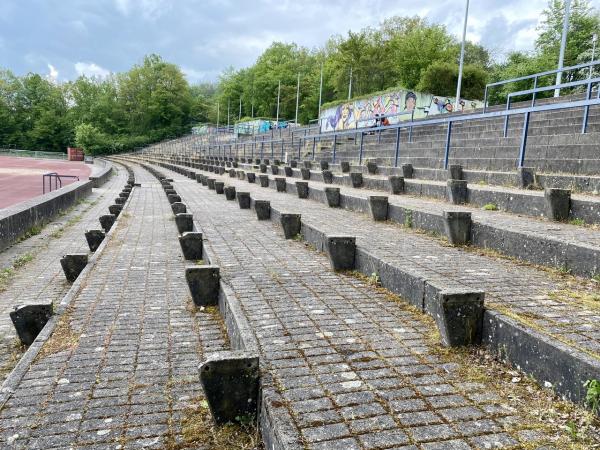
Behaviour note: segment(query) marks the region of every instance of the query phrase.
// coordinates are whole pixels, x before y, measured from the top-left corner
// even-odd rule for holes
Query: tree
[[[436,95],[447,96],[452,97],[456,95],[456,90],[458,79],[458,65],[445,62],[437,62],[432,64],[424,71],[418,86],[418,90]],[[482,99],[487,79],[487,72],[478,66],[467,64],[463,68],[463,73],[461,93],[462,98],[473,100]]]

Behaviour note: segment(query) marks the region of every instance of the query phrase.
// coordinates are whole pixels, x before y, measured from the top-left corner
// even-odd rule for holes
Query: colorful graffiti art
[[[420,118],[453,112],[455,99],[451,97],[438,96],[410,91],[397,91],[376,96],[366,99],[349,102],[323,110],[320,119],[321,131],[325,132],[370,127],[381,124],[392,124],[413,118]],[[484,106],[482,102],[477,101],[461,100],[460,105],[462,112]]]

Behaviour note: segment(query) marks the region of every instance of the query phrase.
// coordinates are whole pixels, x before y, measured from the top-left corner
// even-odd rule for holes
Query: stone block
[[[168,196],[168,200],[170,204],[176,203],[177,202],[181,202],[181,198],[179,195],[175,194],[169,194]]]
[[[204,175],[203,176],[201,180],[201,182],[203,186],[207,186],[208,184],[208,176]]]
[[[263,161],[263,163],[267,166],[271,165],[270,164],[270,160],[265,158]]]
[[[549,188],[544,189],[545,209],[546,218],[556,221],[564,221],[569,217],[570,209],[570,203],[571,191],[567,189]]]
[[[246,176],[245,171],[241,170],[239,170],[235,173],[237,173],[237,178],[240,180],[245,180],[246,178]]]
[[[322,175],[324,183],[328,184],[332,184],[333,180],[333,173],[329,170],[323,170],[322,173]]]
[[[471,220],[471,213],[464,211],[444,211],[443,213],[444,227],[446,235],[450,244],[455,245],[464,245],[470,242]]]
[[[309,171],[312,167],[312,162],[307,160],[308,161],[304,161],[303,164],[304,168],[309,169]]]
[[[327,203],[329,207],[339,207],[340,205],[340,188],[334,187],[326,187],[325,190],[326,197]]]
[[[268,175],[264,175],[263,174],[259,175],[260,186],[263,187],[269,187],[269,179]]]
[[[109,209],[109,213],[115,215],[117,218],[122,210],[122,205],[117,205],[113,204],[115,205],[111,205],[107,208]]]
[[[208,178],[207,181],[207,185],[209,190],[215,190],[215,181],[217,181],[213,178]]]
[[[218,300],[220,287],[220,275],[219,266],[211,265],[200,265],[198,266],[188,266],[185,270],[185,276],[193,301],[196,306],[214,306],[218,304]]]
[[[181,213],[175,215],[175,222],[179,233],[182,234],[185,232],[194,231],[193,214],[187,213]]]
[[[258,158],[255,159],[255,164],[258,165],[262,164],[261,163],[261,160]]]
[[[239,162],[235,161],[233,163],[232,161],[232,165],[234,168],[238,168],[238,163]]]
[[[299,198],[304,199],[308,198],[309,193],[309,189],[308,182],[304,181],[298,181],[295,183],[297,191],[298,197]]]
[[[235,178],[236,177],[236,173],[235,169],[230,169],[229,171],[229,175],[231,178]]]
[[[179,241],[185,260],[199,260],[203,259],[203,236],[201,232],[193,231],[183,232],[179,237]]]
[[[521,167],[517,169],[517,186],[523,189],[528,189],[532,188],[535,184],[535,168],[529,167]]]
[[[293,170],[291,166],[285,166],[284,169],[284,173],[286,177],[292,177],[293,175]]]
[[[404,164],[401,166],[403,177],[403,178],[407,179],[411,179],[413,178],[414,170],[412,164]]]
[[[388,207],[389,205],[387,196],[374,196],[372,195],[368,197],[369,207],[370,214],[374,221],[383,221],[387,220],[388,214]]]
[[[455,165],[450,165],[448,166],[447,175],[447,179],[450,180],[464,180],[462,167],[463,166],[454,164]]]
[[[355,237],[343,236],[328,236],[326,242],[326,247],[330,262],[333,270],[353,270],[355,267],[356,239]]]
[[[276,165],[271,165],[270,168],[271,166],[271,171],[273,175],[278,175],[279,173],[279,167]]]
[[[105,232],[101,230],[87,230],[85,233],[86,240],[88,244],[89,248],[91,252],[95,252],[103,241],[105,237]]]
[[[363,183],[363,174],[360,172],[354,172],[350,173],[350,178],[351,184],[353,188],[358,188],[362,187]]]
[[[432,304],[428,305],[428,309],[432,314],[440,333],[443,345],[453,347],[476,345],[480,344],[481,340],[483,324],[484,300],[484,293],[475,291],[451,290],[446,290],[438,293]]]
[[[467,182],[464,180],[447,180],[447,200],[454,204],[463,204],[467,203],[467,198],[468,194],[467,187]]]
[[[271,212],[270,201],[264,200],[254,200],[254,207],[258,220],[269,220],[271,216]]]
[[[220,181],[215,181],[214,185],[215,187],[216,194],[224,194],[224,182]]]
[[[286,178],[282,177],[276,177],[275,180],[276,188],[277,192],[286,192]]]
[[[255,183],[256,179],[256,174],[253,172],[248,172],[246,173],[247,181],[250,183]]]
[[[260,164],[259,169],[261,174],[262,173],[264,174],[267,173],[267,165],[265,164]]]
[[[167,196],[170,195],[177,195],[177,194],[176,190],[171,187],[165,189],[165,193]]]
[[[14,310],[9,313],[10,317],[20,341],[25,345],[31,345],[35,340],[53,314],[53,309],[52,304],[46,304],[22,305],[15,306]]]
[[[310,180],[311,174],[310,169],[309,169],[305,167],[303,168],[301,168],[301,174],[302,180]]]
[[[301,229],[301,215],[293,213],[281,213],[280,218],[280,222],[283,229],[285,239],[292,239],[300,233]]]
[[[174,215],[176,215],[182,213],[186,213],[187,211],[186,205],[184,203],[180,202],[176,202],[171,204],[172,211]]]
[[[251,202],[250,193],[248,192],[237,192],[237,196],[238,202],[240,209],[250,209],[251,207]]]
[[[247,423],[256,421],[258,416],[259,395],[260,383],[259,358],[256,354],[240,351],[226,351],[212,354],[199,366],[200,380],[215,424],[220,425],[239,422]]]
[[[329,165],[328,161],[323,160],[321,161],[320,162],[320,166],[322,171],[328,170],[329,169]]]
[[[349,173],[351,169],[350,162],[346,161],[344,161],[340,163],[341,169],[343,173]]]
[[[116,216],[112,214],[108,214],[110,215],[106,215],[100,216],[99,221],[102,227],[106,233],[108,233],[112,227],[116,219]]]
[[[219,175],[223,175],[225,172],[225,168],[223,167],[219,167],[218,169],[218,173]]]
[[[393,175],[388,177],[389,184],[390,188],[390,192],[395,195],[401,194],[405,192],[405,188],[404,177],[398,176]]]
[[[376,162],[374,161],[368,161],[367,164],[367,169],[369,174],[376,174],[378,170],[378,167]]]
[[[227,200],[235,200],[236,198],[236,188],[233,186],[226,186],[224,189],[225,196]]]
[[[88,254],[69,254],[62,257],[60,262],[67,281],[74,282],[85,267],[88,262]]]
[[[298,164],[298,161],[296,160],[291,160],[290,163],[290,167],[293,168],[297,168]]]

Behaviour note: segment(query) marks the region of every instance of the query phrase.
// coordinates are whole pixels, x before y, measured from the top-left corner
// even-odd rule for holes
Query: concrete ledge
[[[84,181],[80,182],[76,182],[47,194],[36,197],[4,209],[0,211],[0,252],[8,247],[28,232],[31,228],[45,224],[62,212],[76,204],[77,202],[86,197],[92,192],[93,183],[90,181]]]
[[[108,161],[103,159],[96,158],[94,161],[94,165],[99,164],[104,166],[102,169],[96,170],[93,169],[92,174],[88,178],[92,183],[93,188],[98,188],[105,184],[112,175],[113,173],[113,168],[112,164]]]

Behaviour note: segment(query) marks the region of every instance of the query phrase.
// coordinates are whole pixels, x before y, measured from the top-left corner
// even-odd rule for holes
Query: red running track
[[[61,175],[70,175],[79,176],[81,182],[88,179],[91,172],[90,167],[82,162],[40,159],[20,157],[0,156],[0,209],[4,208],[34,197],[41,195],[43,190],[42,181],[42,175],[51,172],[55,172]],[[71,183],[76,181],[76,179],[63,179],[63,187]]]

